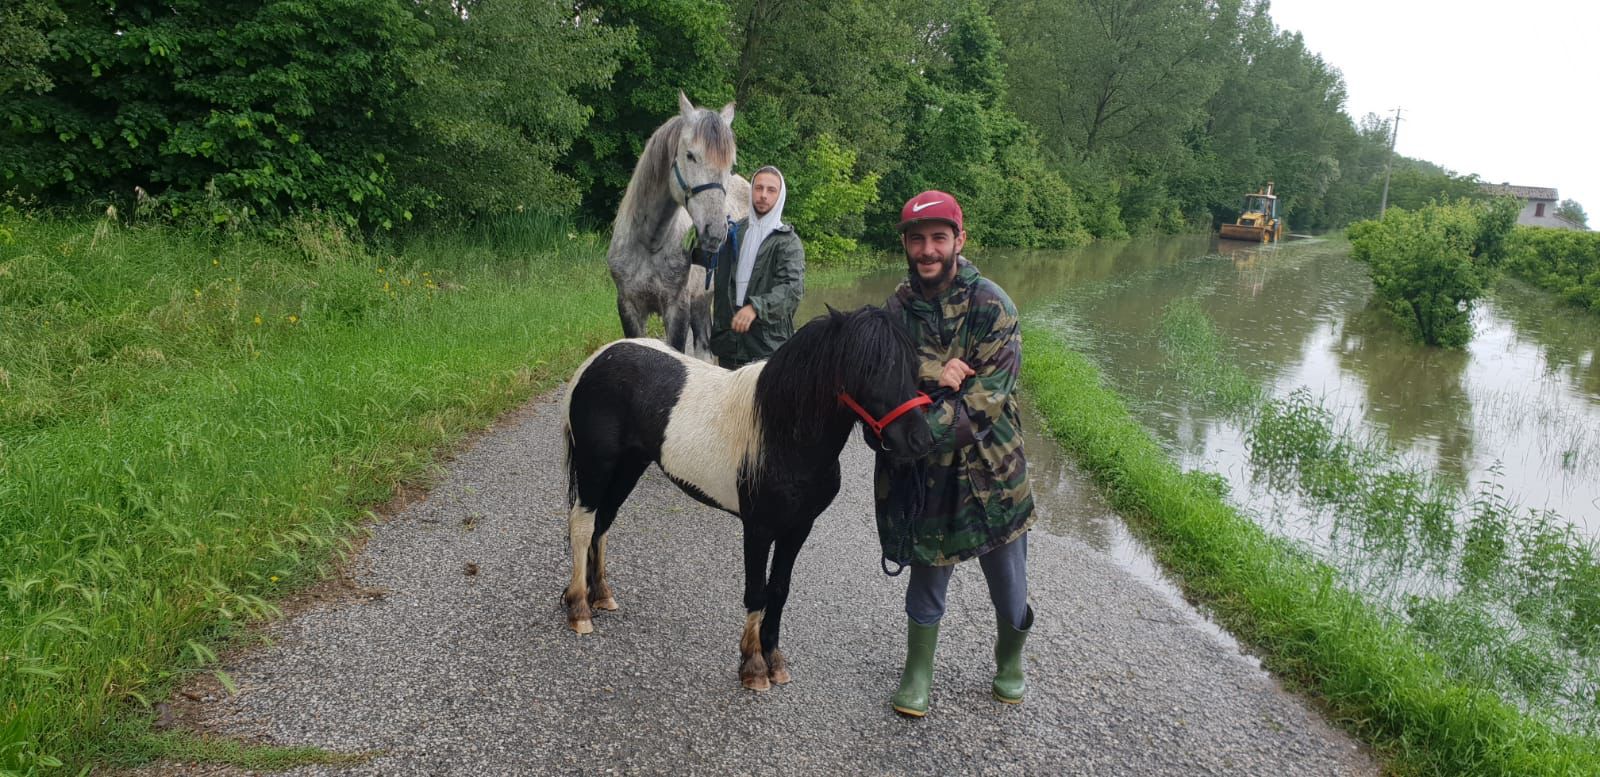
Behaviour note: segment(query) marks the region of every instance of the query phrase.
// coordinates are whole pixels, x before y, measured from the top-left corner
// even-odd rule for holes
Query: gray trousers
[[[998,619],[1003,618],[1016,628],[1021,629],[1027,620],[1026,537],[1025,533],[1012,542],[993,549],[978,557]],[[939,622],[945,612],[947,587],[957,564],[935,567],[913,566],[906,594],[906,611],[909,618],[921,625],[930,626]]]

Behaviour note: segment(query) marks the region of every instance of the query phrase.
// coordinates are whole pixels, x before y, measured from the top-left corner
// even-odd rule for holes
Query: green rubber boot
[[[1016,629],[1002,619],[998,621],[998,634],[994,650],[997,672],[991,688],[995,697],[999,701],[1009,704],[1019,704],[1023,701],[1026,685],[1022,651],[1033,624],[1034,612],[1029,606],[1022,629]]]
[[[933,667],[933,659],[938,640],[939,624],[923,626],[908,618],[907,655],[899,687],[891,701],[896,712],[913,717],[923,717],[928,709]]]

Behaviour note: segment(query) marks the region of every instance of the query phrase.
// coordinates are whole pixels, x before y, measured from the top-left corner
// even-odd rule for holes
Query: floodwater
[[[1316,546],[1328,537],[1325,522],[1309,515],[1314,509],[1270,488],[1252,471],[1242,424],[1176,385],[1158,334],[1164,309],[1178,299],[1195,299],[1225,343],[1223,357],[1274,398],[1305,388],[1330,411],[1347,434],[1387,442],[1406,463],[1421,466],[1464,501],[1491,484],[1514,504],[1553,512],[1591,538],[1600,535],[1600,323],[1584,312],[1562,308],[1551,296],[1508,283],[1480,303],[1473,316],[1474,337],[1464,352],[1416,346],[1365,310],[1372,291],[1364,267],[1349,259],[1344,241],[1309,239],[1269,246],[1223,243],[1204,235],[1098,244],[1070,251],[981,251],[971,255],[982,271],[1006,289],[1026,317],[1043,322],[1096,361],[1106,379],[1126,397],[1135,415],[1186,469],[1205,469],[1227,478],[1233,501],[1265,525]],[[1049,447],[1035,443],[1028,451],[1046,529],[1083,539],[1170,593],[1159,572],[1084,476]],[[821,312],[823,301],[840,308],[883,302],[905,272],[901,266],[870,275],[852,287],[808,294],[802,317]]]

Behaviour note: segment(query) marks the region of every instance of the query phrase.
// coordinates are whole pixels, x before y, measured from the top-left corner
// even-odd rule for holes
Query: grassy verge
[[[1383,752],[1396,772],[1416,774],[1529,775],[1596,774],[1600,747],[1594,739],[1557,733],[1489,692],[1456,681],[1404,625],[1379,615],[1358,596],[1339,585],[1336,573],[1287,543],[1272,538],[1222,500],[1205,478],[1181,474],[1152,438],[1130,415],[1120,398],[1102,385],[1098,371],[1083,357],[1066,349],[1050,332],[1033,327],[1026,332],[1029,350],[1024,372],[1026,388],[1054,438],[1093,473],[1119,511],[1144,534],[1168,570],[1233,633],[1259,650],[1267,667],[1286,680],[1311,690],[1324,701],[1331,717]]]
[[[401,482],[426,476],[437,451],[566,375],[593,347],[616,335],[613,295],[598,241],[537,218],[383,253],[358,246],[331,228],[301,224],[272,241],[235,237],[202,238],[161,228],[129,229],[110,222],[63,222],[0,214],[0,571],[0,772],[148,758],[153,740],[138,722],[184,673],[208,670],[216,640],[240,624],[273,614],[272,600],[319,577],[362,520]]]

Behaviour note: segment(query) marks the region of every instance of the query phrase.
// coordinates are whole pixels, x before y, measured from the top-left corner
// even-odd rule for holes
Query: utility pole
[[[1401,119],[1401,108],[1396,107],[1394,124],[1391,130],[1391,137],[1388,156],[1386,160],[1384,185],[1380,205],[1380,220],[1386,210],[1389,188],[1393,154],[1398,131],[1398,126]]]

